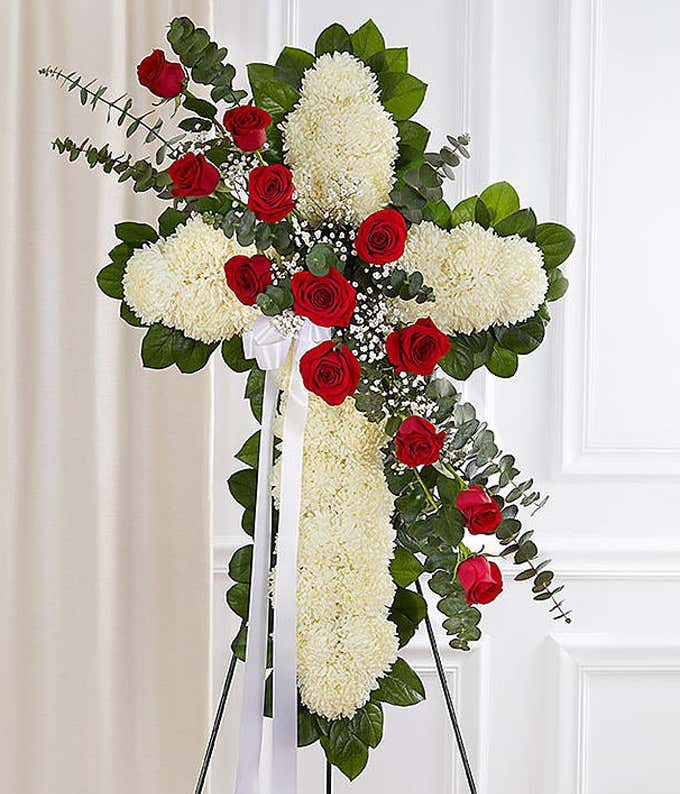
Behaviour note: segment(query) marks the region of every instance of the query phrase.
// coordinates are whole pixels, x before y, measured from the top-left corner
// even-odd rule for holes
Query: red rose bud
[[[227,284],[243,304],[252,305],[256,303],[257,296],[263,292],[267,286],[272,284],[271,261],[262,255],[256,255],[252,257],[238,255],[230,258],[224,267]]]
[[[393,209],[383,209],[372,214],[362,222],[358,231],[355,246],[359,257],[366,262],[373,264],[384,264],[395,261],[401,257],[404,251],[407,234],[406,222],[401,214]]]
[[[424,375],[430,375],[440,360],[449,350],[451,345],[447,336],[441,332],[431,320],[432,319],[419,319],[416,323],[401,330],[390,333],[386,340],[386,348],[388,357],[398,373],[404,371]]]
[[[293,197],[294,188],[291,171],[286,167],[280,164],[255,167],[250,173],[248,183],[248,206],[259,220],[271,223],[280,221],[294,208],[295,204]]]
[[[333,341],[329,340],[320,344],[303,355],[300,361],[300,371],[305,387],[311,392],[319,396],[330,405],[338,405],[355,392],[357,387],[360,375],[360,366],[357,359],[347,346],[343,345],[338,348]]]
[[[476,556],[465,559],[458,568],[457,577],[464,590],[467,604],[486,604],[492,601],[499,595],[503,588],[501,572],[496,563],[488,561],[484,556]]]
[[[326,275],[318,277],[307,271],[298,272],[292,278],[291,284],[294,300],[294,310],[296,314],[306,317],[318,325],[326,327],[336,326],[343,327],[348,326],[356,306],[356,290],[336,269],[331,267]]]
[[[203,196],[211,194],[215,189],[220,179],[219,173],[216,167],[209,162],[202,154],[196,155],[190,151],[174,162],[167,171],[173,182],[172,196]]]
[[[468,489],[461,491],[456,498],[456,507],[464,515],[469,532],[474,535],[493,533],[503,518],[498,504],[480,485],[471,485]]]
[[[224,126],[230,134],[236,146],[244,152],[251,152],[260,149],[266,141],[266,128],[270,125],[272,120],[270,114],[261,108],[249,105],[232,108],[226,112],[223,119]]]
[[[417,416],[411,416],[402,422],[395,438],[396,451],[397,459],[407,466],[414,467],[421,465],[430,465],[438,460],[445,438],[445,432],[437,432],[435,427],[427,420]]]
[[[167,61],[162,50],[156,48],[152,53],[143,59],[137,67],[138,79],[141,85],[147,88],[157,96],[168,99],[178,96],[182,91],[186,75],[181,64]]]

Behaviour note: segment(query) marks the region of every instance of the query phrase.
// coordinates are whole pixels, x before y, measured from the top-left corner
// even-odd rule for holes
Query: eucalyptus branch
[[[157,116],[151,125],[145,119],[152,115],[154,111],[139,115],[132,112],[133,100],[125,93],[113,100],[106,99],[107,86],[101,84],[94,90],[90,87],[95,83],[94,79],[84,85],[83,77],[75,72],[66,73],[58,67],[48,66],[37,70],[40,75],[60,81],[67,91],[79,90],[80,102],[84,106],[89,103],[93,111],[98,103],[102,103],[108,108],[107,122],[110,122],[112,111],[120,112],[117,122],[120,127],[127,119],[132,120],[126,131],[126,136],[131,137],[139,127],[147,131],[145,142],[150,143],[154,140],[159,140],[174,158],[181,155],[181,150],[176,144],[179,138],[167,139],[160,133],[164,121]]]
[[[90,168],[101,166],[105,173],[116,173],[119,177],[118,181],[123,182],[131,179],[134,183],[134,192],[143,192],[153,188],[161,198],[172,198],[171,194],[167,191],[170,180],[166,172],[160,172],[156,169],[146,160],[139,160],[133,161],[131,154],[124,152],[116,156],[110,151],[108,143],[99,148],[89,143],[89,139],[85,139],[82,143],[78,144],[69,138],[61,139],[57,138],[52,143],[52,147],[60,154],[68,156],[69,162],[77,161],[83,154]]]

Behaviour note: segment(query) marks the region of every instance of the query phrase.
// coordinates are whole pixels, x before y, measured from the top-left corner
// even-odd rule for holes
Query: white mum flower
[[[228,258],[240,254],[252,257],[256,252],[255,246],[241,247],[234,238],[230,239],[221,231],[204,222],[200,215],[194,215],[168,238],[135,252],[128,263],[123,281],[124,298],[137,316],[145,323],[160,322],[167,326],[179,329],[189,338],[211,343],[239,334],[252,326],[257,310],[241,303],[227,285],[223,268]]]
[[[394,166],[398,153],[398,131],[395,123],[380,101],[378,84],[374,72],[352,55],[345,52],[335,52],[322,55],[303,77],[298,105],[287,117],[283,125],[283,138],[285,158],[293,173],[297,194],[297,210],[312,223],[320,222],[325,216],[334,221],[358,224],[370,214],[386,205],[394,182]]]
[[[428,221],[411,227],[400,264],[408,271],[420,270],[426,283],[434,289],[435,301],[421,304],[414,301],[400,302],[397,310],[400,317],[409,322],[428,315],[443,332],[465,334],[486,329],[493,325],[507,325],[519,322],[532,316],[544,300],[548,285],[540,249],[533,243],[519,236],[499,237],[493,230],[469,221],[447,232]]]
[[[145,325],[161,322],[168,312],[179,286],[179,276],[169,268],[158,244],[154,243],[134,251],[127,264],[123,278],[123,289],[126,302]]]
[[[305,437],[301,519],[299,529],[297,604],[298,678],[302,701],[311,711],[331,719],[350,716],[367,701],[379,678],[395,662],[398,646],[395,627],[386,617],[396,590],[389,571],[395,536],[391,521],[393,501],[385,480],[380,450],[387,440],[382,429],[359,413],[350,398],[337,408],[329,406],[317,396],[309,395],[309,409]],[[274,468],[274,493],[277,498],[281,467],[279,462]]]

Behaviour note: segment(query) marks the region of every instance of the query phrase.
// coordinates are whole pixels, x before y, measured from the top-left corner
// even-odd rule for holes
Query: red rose
[[[305,387],[313,393],[318,395],[330,405],[340,405],[346,397],[354,393],[358,384],[360,373],[360,366],[357,359],[347,346],[343,345],[338,348],[334,342],[329,340],[320,344],[303,355],[300,361],[300,370]]]
[[[406,223],[402,215],[394,209],[383,209],[372,214],[362,222],[358,231],[355,246],[358,254],[361,259],[372,264],[383,264],[395,261],[402,256],[407,235]]]
[[[243,151],[250,152],[261,148],[266,140],[266,128],[270,125],[272,120],[270,114],[261,108],[249,105],[232,108],[226,112],[223,119],[224,126],[230,134],[236,146]]]
[[[417,416],[410,416],[402,422],[395,438],[396,450],[397,457],[401,462],[410,467],[415,467],[421,465],[430,465],[438,460],[445,438],[445,432],[437,432],[435,427],[427,420]]]
[[[386,340],[386,347],[388,358],[398,372],[406,371],[423,375],[430,375],[440,360],[450,349],[450,340],[436,326],[430,318],[417,320],[415,324],[389,334]]]
[[[181,64],[167,61],[162,50],[156,48],[152,53],[143,59],[137,67],[138,79],[141,85],[147,88],[156,95],[163,98],[173,98],[181,94],[186,76]]]
[[[486,604],[492,601],[499,595],[503,588],[501,572],[496,563],[488,561],[484,556],[474,556],[464,560],[458,568],[457,577],[465,592],[465,597],[468,604]]]
[[[472,535],[493,533],[498,526],[502,519],[501,511],[497,502],[479,485],[471,485],[468,489],[461,491],[456,498],[456,506],[465,517],[468,530]]]
[[[344,327],[348,326],[356,306],[356,290],[336,269],[331,267],[325,276],[316,276],[307,271],[298,272],[292,278],[291,284],[294,300],[293,308],[296,314],[306,317],[318,325],[326,327],[337,326]]]
[[[248,183],[248,208],[252,210],[259,220],[267,222],[277,222],[281,220],[294,208],[295,204],[293,197],[294,188],[291,171],[286,167],[280,164],[255,167],[250,173]]]
[[[252,305],[256,303],[257,296],[264,291],[266,287],[272,283],[271,268],[271,262],[264,255],[256,255],[252,257],[238,255],[230,258],[224,267],[227,284],[243,304]]]
[[[211,194],[215,189],[220,179],[220,175],[216,167],[209,162],[202,154],[196,155],[190,151],[173,163],[167,171],[174,184],[172,191],[173,196],[203,196]]]

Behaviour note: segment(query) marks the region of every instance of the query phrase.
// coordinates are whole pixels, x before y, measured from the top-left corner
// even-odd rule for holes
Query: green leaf
[[[474,221],[485,228],[489,227],[491,222],[490,219],[490,213],[484,202],[479,198],[475,205],[475,216]]]
[[[183,102],[184,108],[196,114],[201,117],[208,119],[214,118],[217,112],[217,108],[212,103],[189,94],[185,92]]]
[[[264,381],[265,373],[254,365],[248,376],[245,392],[245,397],[249,400],[252,412],[256,419],[261,423],[262,415],[262,408],[264,385]]]
[[[158,218],[158,224],[160,236],[166,238],[173,234],[179,225],[185,222],[190,217],[190,213],[180,211],[172,207],[168,207]]]
[[[298,91],[282,79],[276,67],[268,64],[252,63],[247,66],[248,76],[253,96],[257,105],[271,114],[274,122],[280,121],[286,113],[292,110],[299,98]]]
[[[236,658],[245,663],[246,655],[247,631],[247,626],[242,625],[231,644],[231,648]]]
[[[469,221],[475,222],[476,212],[476,206],[480,197],[476,195],[463,200],[456,205],[451,212],[450,224],[452,228]]]
[[[350,35],[344,27],[338,23],[334,23],[322,31],[315,44],[315,55],[318,57],[325,53],[340,52],[353,52],[352,43]]]
[[[539,315],[535,315],[524,321],[508,327],[501,326],[494,329],[495,336],[501,346],[518,354],[527,354],[538,348],[545,336],[545,326]]]
[[[312,744],[319,739],[320,734],[316,718],[312,715],[306,707],[298,702],[298,730],[297,743],[298,747],[303,747]]]
[[[575,235],[567,228],[557,223],[543,223],[536,226],[535,241],[543,253],[545,269],[551,270],[564,262],[570,256],[575,244]]]
[[[369,60],[369,66],[379,77],[381,73],[387,72],[400,73],[405,74],[408,70],[408,52],[406,47],[399,48],[387,48],[374,54]]]
[[[314,55],[301,49],[290,47],[284,47],[276,62],[278,73],[283,79],[297,90],[300,86],[304,72],[311,67],[314,62]]]
[[[457,480],[451,478],[443,474],[439,473],[437,479],[437,488],[442,504],[454,506],[457,497],[461,490],[461,487]]]
[[[451,216],[451,209],[443,199],[437,202],[428,202],[423,211],[424,219],[432,221],[441,228],[448,230]]]
[[[459,511],[453,505],[443,505],[432,520],[432,529],[446,544],[452,547],[456,547],[461,542],[464,532],[464,521]]]
[[[254,509],[256,500],[256,494],[257,474],[255,470],[250,468],[237,471],[231,475],[228,481],[228,486],[232,496],[240,505],[246,508]]]
[[[528,239],[532,239],[536,229],[536,217],[532,209],[522,209],[507,216],[494,225],[495,232],[501,237],[510,236],[515,234]]]
[[[134,248],[141,247],[144,243],[157,241],[158,235],[154,228],[147,224],[131,222],[122,222],[115,225],[115,231],[116,237]]]
[[[423,573],[424,569],[422,565],[415,555],[400,546],[396,546],[394,556],[390,564],[390,572],[396,584],[401,587],[407,587],[415,581]]]
[[[236,550],[232,556],[228,568],[228,572],[231,579],[235,582],[245,583],[249,584],[251,577],[252,561],[253,545],[249,544]]]
[[[203,368],[216,348],[218,343],[207,344],[187,337],[179,331],[174,334],[173,345],[173,353],[176,364],[182,373],[193,373]]]
[[[500,377],[507,378],[513,376],[517,370],[518,364],[517,354],[500,346],[495,342],[486,365],[490,372]]]
[[[347,720],[334,720],[331,724],[328,738],[324,737],[328,748],[327,752],[330,762],[339,768],[350,781],[356,778],[365,767],[368,760],[368,746],[355,734],[351,731]]]
[[[111,263],[99,271],[97,278],[97,283],[102,292],[111,297],[119,300],[123,300],[123,289],[122,282],[125,266],[117,263]]]
[[[338,258],[331,246],[325,243],[315,243],[309,251],[305,260],[307,267],[312,274],[319,277],[324,276],[329,272],[330,267],[338,265]]]
[[[255,469],[257,468],[259,451],[260,431],[258,430],[246,440],[239,451],[235,456],[241,462],[250,467]]]
[[[474,361],[474,350],[465,337],[450,337],[451,347],[445,356],[440,360],[439,364],[446,373],[457,380],[464,380],[468,378],[475,368]]]
[[[502,181],[491,185],[482,192],[480,197],[485,204],[489,211],[491,224],[497,223],[504,218],[518,211],[520,207],[519,198],[514,188],[507,182]]]
[[[399,148],[400,156],[397,165],[398,169],[404,168],[411,164],[421,160],[430,136],[430,131],[425,127],[417,122],[410,120],[405,120],[397,123],[399,138]]]
[[[399,706],[413,705],[425,699],[425,692],[421,680],[404,659],[399,657],[391,668],[378,682],[378,686],[371,695],[372,700]]]
[[[245,358],[243,347],[242,339],[238,334],[228,339],[223,341],[221,350],[223,359],[227,365],[235,372],[244,372],[251,369],[254,364],[254,360]]]
[[[245,620],[247,619],[250,590],[249,584],[244,583],[237,583],[230,588],[227,592],[226,599],[229,606],[238,616]]]
[[[355,712],[354,716],[350,719],[350,730],[365,744],[372,748],[377,747],[381,740],[383,735],[383,711],[382,706],[378,703],[373,703],[369,702]]]
[[[559,268],[556,268],[548,272],[549,287],[546,296],[546,300],[551,302],[559,299],[566,293],[569,284],[568,279],[565,278]]]
[[[379,74],[379,80],[382,101],[385,108],[393,117],[397,121],[406,120],[413,116],[423,102],[427,86],[424,82],[411,75],[392,72],[384,72]]]
[[[372,56],[385,48],[385,42],[383,36],[373,21],[370,19],[350,35],[353,54],[358,58],[366,62]]]
[[[416,592],[400,587],[396,591],[389,613],[389,619],[396,624],[401,648],[407,644],[414,634],[418,626],[427,613],[427,605],[423,597]]]
[[[132,310],[128,304],[123,300],[120,305],[120,310],[119,314],[122,320],[134,327],[144,327],[144,325],[136,314]]]
[[[166,327],[160,324],[155,324],[150,326],[142,342],[141,352],[142,362],[145,367],[157,369],[167,368],[175,363],[174,350],[174,346],[175,330]]]

